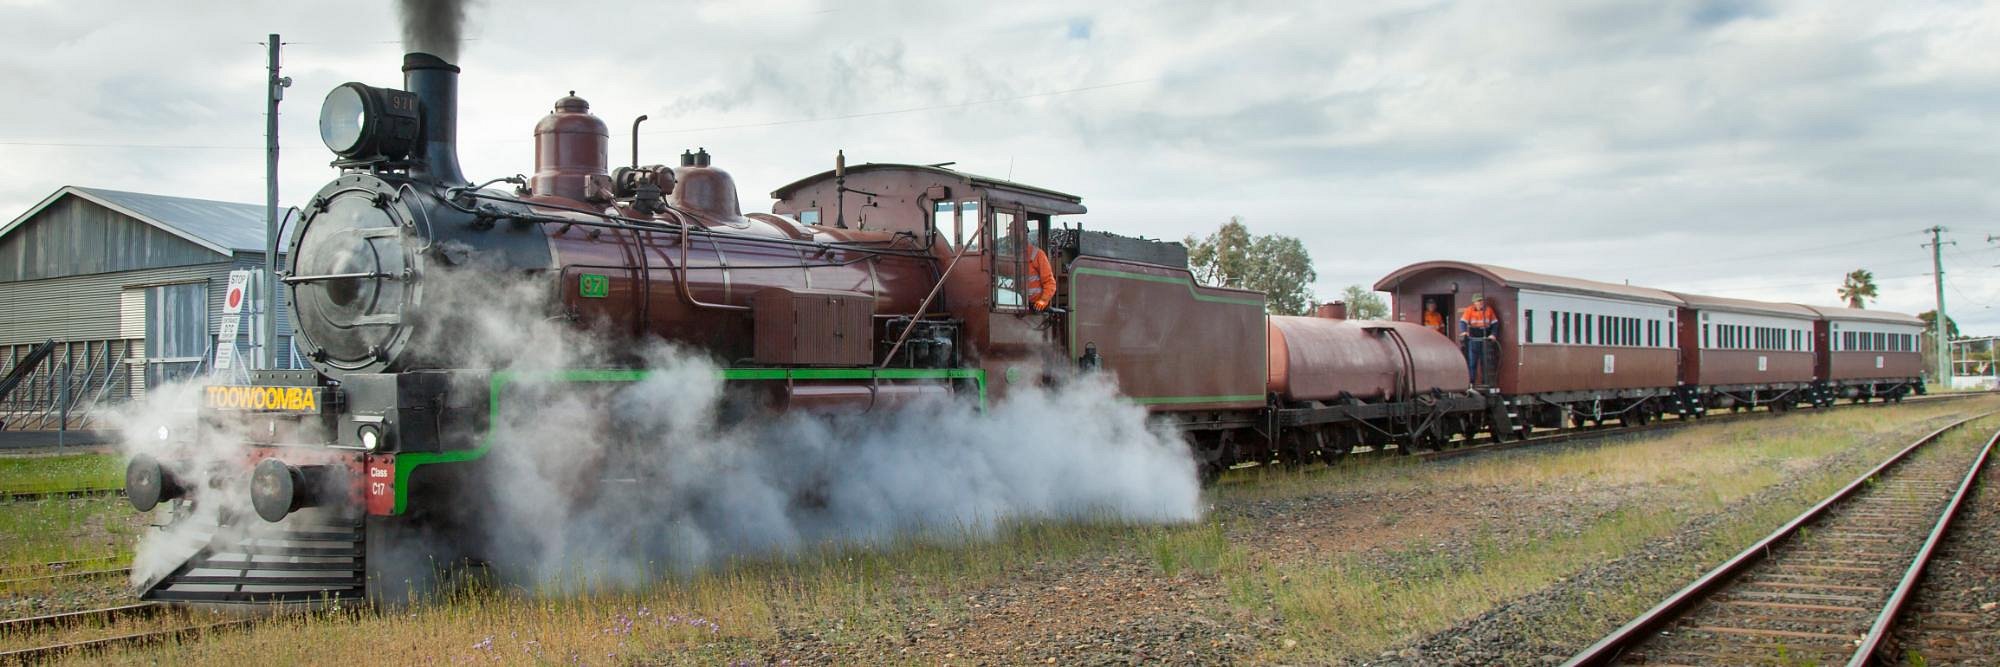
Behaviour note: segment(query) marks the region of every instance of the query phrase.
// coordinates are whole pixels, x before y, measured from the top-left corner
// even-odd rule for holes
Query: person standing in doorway
[[[1471,305],[1463,309],[1459,316],[1459,336],[1465,346],[1469,378],[1473,386],[1490,385],[1491,379],[1485,376],[1487,357],[1497,355],[1498,334],[1501,323],[1496,313],[1485,300],[1482,294],[1473,294]]]
[[[1447,327],[1445,317],[1438,309],[1437,304],[1434,300],[1426,300],[1422,321],[1423,326],[1431,329],[1444,336],[1448,336]]]

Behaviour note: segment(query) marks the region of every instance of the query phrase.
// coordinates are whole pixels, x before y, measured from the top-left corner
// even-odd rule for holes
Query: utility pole
[[[1931,242],[1923,246],[1933,249],[1934,273],[1934,284],[1936,292],[1936,308],[1934,312],[1935,346],[1937,353],[1938,374],[1937,381],[1948,388],[1952,378],[1948,333],[1949,320],[1945,311],[1944,288],[1944,273],[1941,260],[1942,246],[1947,243],[1955,245],[1955,242],[1943,242],[1940,236],[1945,229],[1941,226],[1934,226],[1926,230],[1932,234],[1933,238]]]
[[[280,36],[274,33],[268,36],[267,135],[267,235],[262,306],[261,329],[263,343],[260,350],[261,368],[271,369],[276,367],[276,317],[279,282],[277,274],[280,216],[278,201],[278,163],[279,159],[278,106],[283,97],[283,90],[291,84],[289,77],[280,77]]]

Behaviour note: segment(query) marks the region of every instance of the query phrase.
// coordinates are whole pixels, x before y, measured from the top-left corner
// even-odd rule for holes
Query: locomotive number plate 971
[[[207,408],[219,410],[267,412],[318,413],[324,403],[324,387],[236,386],[210,386],[205,388],[204,403]]]

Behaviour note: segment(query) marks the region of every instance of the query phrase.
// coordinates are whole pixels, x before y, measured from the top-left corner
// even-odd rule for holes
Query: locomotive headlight
[[[364,450],[374,452],[378,447],[380,443],[380,432],[378,428],[372,425],[364,425],[359,430],[359,439]]]
[[[421,127],[417,97],[406,91],[373,87],[351,81],[335,88],[324,99],[320,116],[320,132],[323,141],[330,150],[343,158],[359,160],[398,159],[408,155],[419,138]]]
[[[351,83],[334,88],[327,96],[322,106],[320,121],[320,130],[323,141],[330,150],[344,156],[353,152],[361,143],[364,129],[369,118],[360,84]]]
[[[156,430],[156,435],[159,441],[166,441],[170,439],[172,434],[172,430],[169,426],[161,425]]]

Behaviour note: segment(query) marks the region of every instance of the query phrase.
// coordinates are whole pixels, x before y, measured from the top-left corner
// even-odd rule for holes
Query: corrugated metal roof
[[[1537,289],[1578,294],[1649,301],[1679,306],[1684,303],[1679,297],[1661,290],[1630,285],[1602,282],[1530,272],[1500,266],[1458,261],[1442,260],[1413,264],[1399,269],[1378,281],[1373,288],[1379,291],[1393,291],[1395,285],[1410,276],[1425,271],[1439,269],[1461,270],[1481,274],[1507,287]]]
[[[1925,323],[1919,318],[1909,315],[1887,311],[1856,309],[1841,307],[1801,305],[1801,307],[1811,310],[1828,320],[1857,321],[1864,321],[1908,325],[1922,327]]]
[[[1683,299],[1691,307],[1703,310],[1713,310],[1809,319],[1818,319],[1818,313],[1810,308],[1796,304],[1768,302],[1676,292],[1670,292]]]
[[[262,252],[266,249],[266,207],[262,205],[219,201],[71,186],[71,190],[138,218],[208,242],[213,245],[237,251]]]

